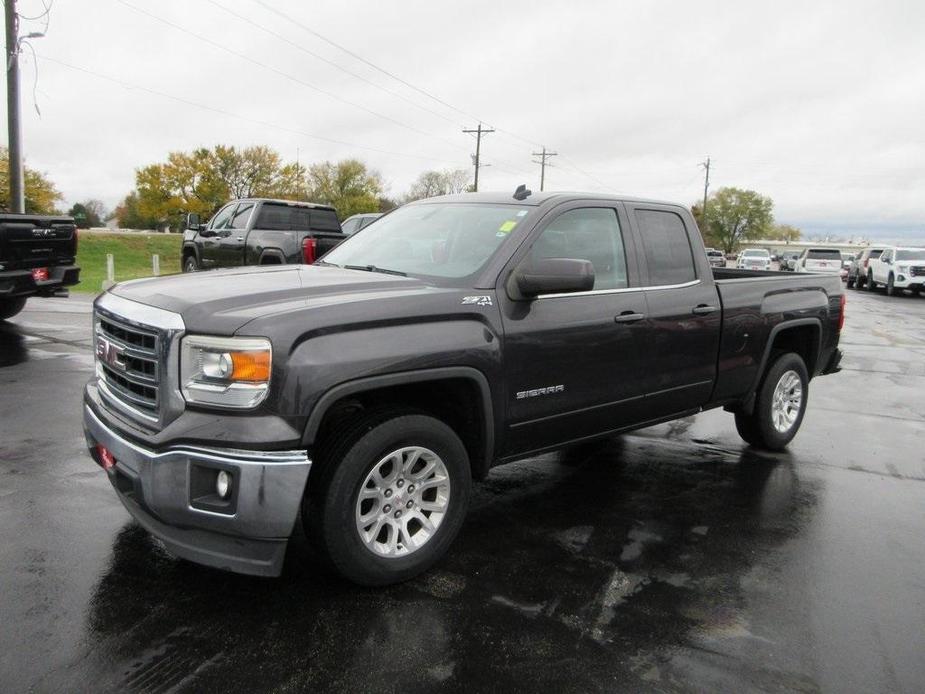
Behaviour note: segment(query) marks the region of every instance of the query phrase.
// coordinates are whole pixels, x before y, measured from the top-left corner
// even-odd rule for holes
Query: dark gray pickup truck
[[[780,450],[796,435],[807,407],[811,378],[839,370],[838,340],[845,313],[843,290],[838,276],[711,268],[691,213],[679,205],[599,195],[538,193],[472,194],[430,199],[404,206],[344,242],[314,265],[254,268],[143,280],[117,285],[95,303],[96,375],[85,388],[84,421],[89,453],[104,468],[126,509],[175,554],[204,564],[259,575],[279,575],[288,539],[298,518],[328,564],[351,581],[374,586],[404,580],[427,569],[443,555],[464,522],[472,480],[484,478],[493,465],[720,407],[732,412],[741,437],[754,446]]]
[[[0,217],[0,320],[12,317],[21,311],[30,296],[67,296],[69,287],[79,283],[79,268],[76,264],[78,237],[74,219],[67,216],[2,213]]]
[[[266,199],[243,199],[232,201],[224,206],[205,224],[200,224],[198,215],[188,215],[181,253],[181,266],[184,272],[193,272],[201,269],[228,268],[250,265],[312,263],[333,248],[345,238],[333,207],[311,203]]]

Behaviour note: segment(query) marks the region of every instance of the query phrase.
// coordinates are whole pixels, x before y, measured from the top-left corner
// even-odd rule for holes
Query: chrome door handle
[[[236,239],[238,242],[242,242],[244,241],[244,237],[243,236],[240,236],[236,237]]]
[[[699,305],[691,310],[694,315],[706,315],[714,312],[720,310],[715,306],[703,305]]]
[[[614,319],[616,323],[630,323],[639,321],[645,319],[645,314],[628,311],[617,315]]]

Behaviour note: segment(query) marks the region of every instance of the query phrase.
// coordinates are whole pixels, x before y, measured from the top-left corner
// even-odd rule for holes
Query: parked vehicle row
[[[864,284],[869,291],[874,291],[880,287],[885,287],[887,295],[894,296],[908,290],[918,296],[925,288],[925,248],[907,247],[885,247],[877,256],[869,255],[866,264],[866,278]]]

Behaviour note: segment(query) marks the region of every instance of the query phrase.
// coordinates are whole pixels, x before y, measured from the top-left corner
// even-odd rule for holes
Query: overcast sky
[[[776,219],[811,229],[916,231],[925,225],[925,2],[598,2],[405,0],[394,3],[314,0],[55,0],[46,37],[31,41],[38,55],[37,114],[33,104],[34,59],[26,48],[22,76],[26,164],[47,173],[70,202],[96,197],[112,208],[133,186],[136,167],[163,160],[168,152],[218,144],[265,144],[302,163],[358,156],[382,174],[391,196],[400,196],[423,169],[469,167],[475,140],[459,131],[483,121],[498,130],[484,138],[480,189],[513,190],[521,181],[538,190],[539,169],[530,153],[543,145],[560,153],[547,173],[547,189],[604,190],[691,203],[702,196],[704,157],[712,157],[711,186],[746,186],[774,198]],[[41,15],[41,0],[18,0],[21,15]],[[408,83],[399,82],[320,38],[319,34]],[[23,33],[44,30],[43,20],[24,22]]]

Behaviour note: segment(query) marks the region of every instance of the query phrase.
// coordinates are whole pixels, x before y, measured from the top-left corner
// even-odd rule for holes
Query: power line
[[[541,174],[540,191],[544,191],[545,175],[545,169],[547,165],[551,166],[551,164],[547,164],[547,158],[554,156],[558,156],[558,152],[547,152],[546,147],[542,146],[542,152],[533,152],[532,155],[541,157],[540,161],[535,161],[533,162],[541,165]]]
[[[485,119],[480,118],[450,103],[428,91],[408,81],[362,56],[343,45],[331,39],[290,15],[270,5],[262,0],[250,0],[256,4],[293,25],[298,27],[324,42],[343,52],[380,73],[417,92],[443,106],[472,120],[482,123],[488,123]],[[499,127],[490,125],[492,129],[499,133],[535,147],[543,147],[540,143]],[[579,173],[605,188],[609,187],[599,181],[600,180],[584,171],[572,162],[571,166]]]
[[[474,192],[478,192],[479,170],[482,165],[480,162],[480,144],[482,135],[494,132],[494,129],[487,129],[483,128],[481,123],[479,123],[477,129],[463,129],[463,133],[476,133],[476,152],[473,158],[474,170]]]
[[[180,103],[254,124],[263,126],[317,140],[356,149],[390,155],[422,160],[439,162],[443,164],[447,164],[447,159],[417,155],[405,152],[399,152],[376,148],[318,135],[301,130],[259,119],[253,118],[157,90],[141,85],[130,83],[118,78],[103,74],[88,68],[75,65],[40,54],[36,54],[42,59],[69,69],[91,75],[118,85],[124,88],[136,90]]]
[[[283,35],[268,28],[222,5],[214,0],[207,0],[211,4],[225,12],[245,22],[250,26],[258,29],[282,41],[288,45],[357,79],[377,89],[395,97],[419,109],[453,124],[457,124],[455,120],[419,104],[396,91],[387,88],[361,75],[349,70],[333,61],[308,49]]]
[[[402,122],[357,103],[352,102],[326,90],[299,78],[230,48],[227,46],[136,6],[124,0],[115,1],[132,10],[173,28],[234,56],[270,71],[305,87],[316,91],[342,103],[362,110],[374,116],[388,121],[398,126],[426,136],[441,139],[433,134]],[[456,144],[450,143],[454,148]]]

